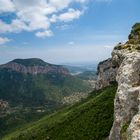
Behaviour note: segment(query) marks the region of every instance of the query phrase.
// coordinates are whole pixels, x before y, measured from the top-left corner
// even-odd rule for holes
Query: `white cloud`
[[[111,0],[95,0],[98,2],[105,2],[109,3],[113,1]]]
[[[42,32],[38,32],[37,31],[36,36],[42,38],[49,37],[53,36],[53,32],[51,30],[47,30]]]
[[[71,21],[75,19],[77,19],[82,15],[83,11],[77,10],[71,8],[67,10],[69,11],[68,12],[61,14],[58,16],[58,19],[62,21],[67,22]]]
[[[0,37],[0,45],[2,45],[6,43],[11,41],[12,40],[5,37]]]
[[[54,15],[56,14],[52,15],[52,16],[50,20],[51,22],[55,22],[59,21],[68,22],[75,20],[73,19],[78,19],[83,13],[83,11],[72,9],[74,8],[69,8],[68,11],[59,15]]]
[[[73,0],[49,0],[50,4],[57,8],[58,9],[62,9],[67,7],[72,1]]]
[[[77,19],[82,15],[83,11],[83,10],[78,9],[74,9],[70,8],[71,3],[76,3],[82,6],[82,5],[88,1],[89,0],[23,0],[0,0],[0,12],[1,14],[7,12],[14,12],[15,16],[16,14],[16,19],[13,19],[10,24],[7,23],[1,20],[0,21],[0,33],[16,32],[27,31],[36,31],[36,36],[39,37],[43,36],[44,37],[52,36],[52,31],[50,31],[50,26],[55,22],[62,22],[60,21],[68,22],[72,21],[75,19]]]
[[[18,19],[16,19],[12,21],[11,24],[8,24],[4,22],[1,20],[0,21],[0,33],[7,33],[10,32],[8,33],[13,32],[17,32],[15,33],[22,31],[23,30],[27,30],[28,28],[26,24],[20,20]]]
[[[0,13],[7,12],[13,12],[15,10],[14,5],[11,0],[0,0]]]
[[[77,2],[83,3],[88,2],[90,1],[88,0],[74,0]]]

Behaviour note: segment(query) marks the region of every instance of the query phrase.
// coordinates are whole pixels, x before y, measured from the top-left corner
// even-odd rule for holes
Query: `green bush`
[[[140,30],[140,23],[136,23],[132,28],[134,32],[136,32]]]

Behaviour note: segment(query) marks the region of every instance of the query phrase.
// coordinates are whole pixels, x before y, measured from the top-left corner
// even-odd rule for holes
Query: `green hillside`
[[[82,73],[76,75],[76,77],[81,79],[84,80],[96,80],[97,78],[97,76],[96,71],[86,71]]]
[[[29,123],[34,120],[37,120],[44,115],[51,113],[67,105],[63,104],[64,97],[68,97],[71,95],[78,93],[82,95],[85,94],[87,95],[91,89],[88,83],[80,79],[69,74],[65,74],[68,70],[63,68],[62,66],[57,65],[49,64],[40,59],[34,58],[30,59],[16,59],[4,65],[0,65],[0,100],[5,102],[9,105],[5,108],[0,106],[0,137],[12,130],[22,125],[22,124]],[[39,74],[26,73],[19,71],[22,69],[26,69],[30,68],[33,72],[34,66],[37,67],[41,66],[42,69],[48,68],[50,71],[47,73],[37,73]]]
[[[113,120],[114,98],[116,90],[117,85],[112,85],[108,87],[99,91],[91,93],[91,94],[88,98],[83,101],[82,102],[70,107],[68,107],[64,109],[45,117],[44,117],[38,121],[29,124],[24,126],[16,131],[2,138],[2,140],[102,140],[106,138],[109,134],[109,132],[111,128]]]
[[[25,106],[39,106],[43,105],[47,103],[49,105],[56,103],[60,103],[62,99],[64,96],[68,96],[74,93],[75,92],[84,92],[88,91],[89,87],[88,84],[77,78],[72,76],[66,76],[62,74],[54,74],[56,73],[50,74],[40,74],[36,75],[20,73],[6,69],[2,69],[1,71],[0,69],[0,99],[6,100],[7,101],[11,104],[13,105],[17,105],[21,104]]]
[[[87,83],[76,77],[72,76],[68,73],[69,74],[65,74],[68,70],[63,68],[62,66],[57,65],[49,64],[40,59],[36,58],[31,58],[33,59],[16,59],[8,63],[3,66],[2,64],[0,67],[0,99],[1,99],[8,102],[11,106],[20,106],[18,105],[27,106],[41,106],[47,104],[48,106],[57,105],[63,102],[62,101],[63,97],[68,96],[72,94],[77,92],[81,92],[85,93],[90,91],[90,87]],[[25,73],[20,71],[22,68],[25,72],[26,71],[30,68],[30,70],[34,71],[35,69],[33,66],[37,67],[42,66],[40,72],[44,69],[48,68],[49,72],[45,73],[31,74],[33,73]],[[17,66],[14,65],[17,64]]]

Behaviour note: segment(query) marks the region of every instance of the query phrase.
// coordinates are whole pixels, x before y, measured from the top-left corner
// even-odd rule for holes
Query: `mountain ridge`
[[[1,65],[0,66],[1,70],[3,68],[11,69],[11,70],[27,74],[27,73],[36,75],[37,74],[43,74],[52,73],[50,72],[54,73],[58,73],[66,75],[70,75],[70,74],[68,70],[69,69],[64,68],[63,66],[50,64],[45,62],[45,61],[42,60],[37,58],[31,58],[29,59],[16,59],[9,62],[5,64]]]
[[[82,90],[79,88],[83,86],[84,91],[88,90],[89,86],[86,82],[71,75],[67,69],[60,65],[55,65],[47,63],[40,59],[36,58],[32,58],[30,59],[16,59],[9,62],[0,66],[0,99],[4,100],[5,101],[10,101],[10,103],[20,104],[22,103],[26,105],[33,103],[34,105],[39,103],[40,105],[44,104],[46,100],[50,102],[51,101],[55,102],[53,101],[63,102],[63,97],[65,97],[75,93],[79,93],[82,94]],[[29,100],[32,98],[31,103]]]

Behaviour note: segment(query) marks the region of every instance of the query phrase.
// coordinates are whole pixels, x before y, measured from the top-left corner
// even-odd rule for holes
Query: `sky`
[[[136,22],[140,22],[140,0],[0,0],[0,65],[16,58],[40,58],[47,62],[52,63],[58,64],[69,63],[73,64],[84,63],[98,63],[98,62],[111,57],[111,52],[114,46],[120,42],[125,42],[131,30],[131,28]]]

